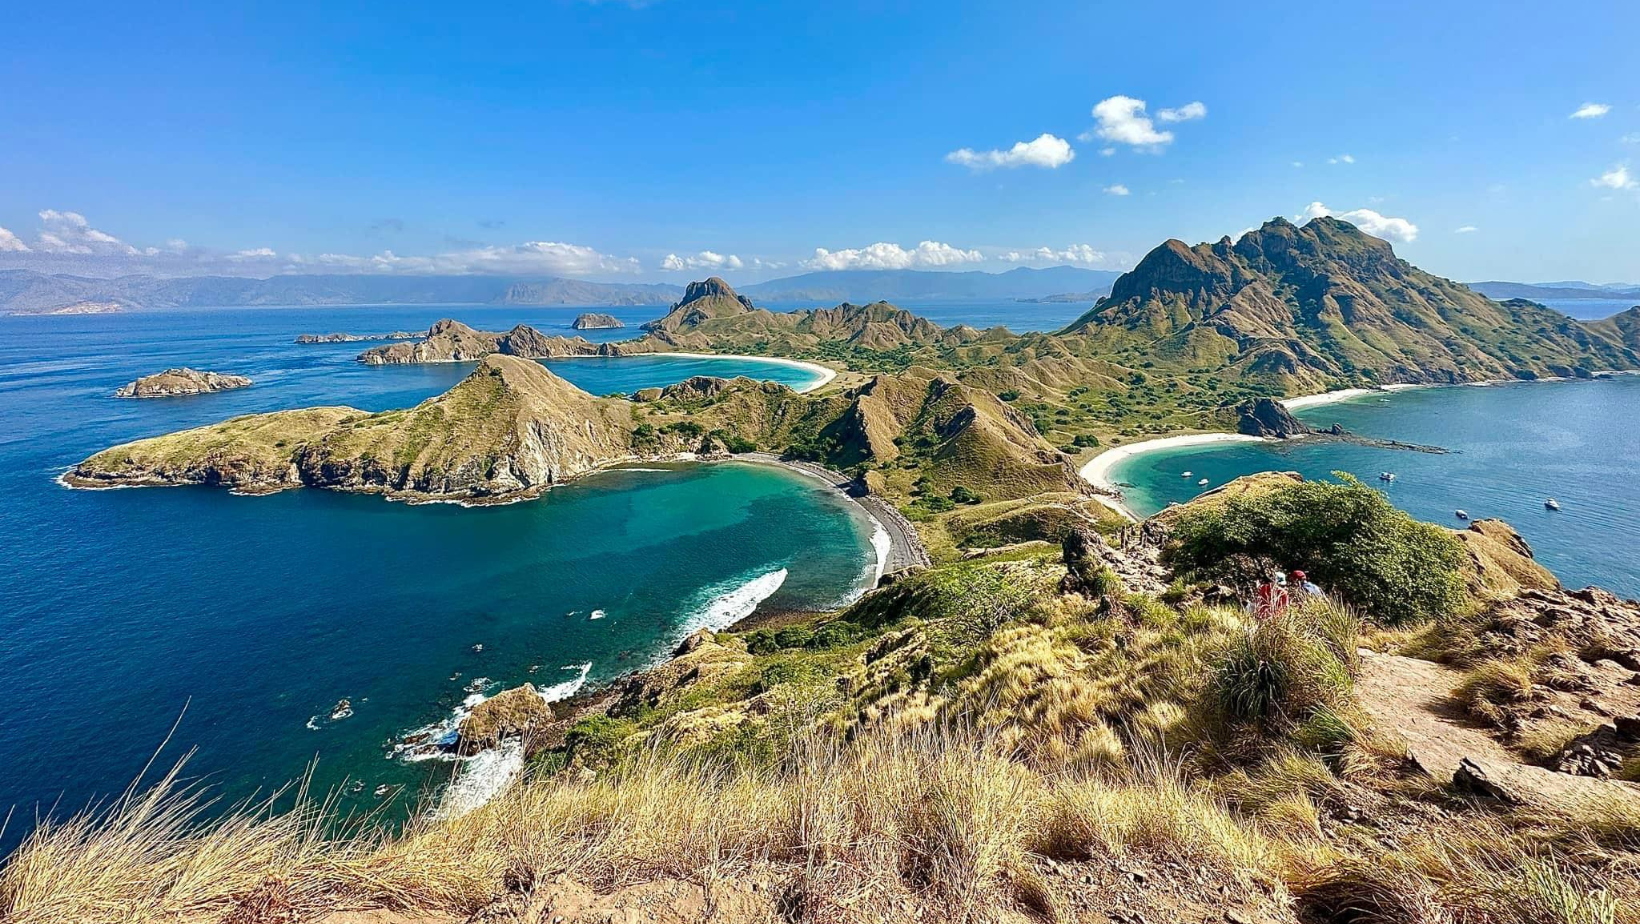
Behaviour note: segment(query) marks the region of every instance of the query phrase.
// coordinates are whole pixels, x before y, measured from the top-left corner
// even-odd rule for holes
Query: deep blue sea
[[[107,445],[254,412],[330,403],[376,410],[408,406],[443,391],[471,370],[470,364],[370,367],[353,360],[368,344],[294,345],[297,333],[421,328],[446,315],[492,330],[523,322],[566,334],[575,309],[437,308],[225,309],[72,317],[0,317],[0,675],[1,809],[17,807],[0,851],[16,842],[38,806],[74,809],[123,789],[181,716],[162,765],[197,747],[189,769],[232,798],[284,784],[317,758],[316,782],[323,789],[344,783],[350,808],[416,800],[450,777],[449,762],[396,757],[392,744],[418,728],[440,732],[471,697],[528,681],[566,693],[578,683],[606,681],[651,662],[697,625],[730,622],[751,608],[826,607],[846,600],[874,579],[873,526],[856,506],[810,480],[779,468],[743,463],[660,466],[598,473],[527,503],[485,508],[406,504],[312,489],[248,498],[205,487],[70,491],[52,480],[66,467]],[[552,361],[551,370],[593,393],[628,392],[701,374],[746,374],[804,386],[812,372],[760,362],[633,357]],[[109,397],[136,376],[183,364],[252,376],[250,388],[196,397],[136,400]],[[655,309],[615,309],[633,325],[656,315]],[[329,718],[344,697],[353,714]],[[637,332],[588,331],[603,340]]]
[[[1295,414],[1314,426],[1341,425],[1363,435],[1445,447],[1455,452],[1447,455],[1381,449],[1335,442],[1229,443],[1143,453],[1119,463],[1110,473],[1137,512],[1148,514],[1245,474],[1266,470],[1296,471],[1308,478],[1326,478],[1336,471],[1347,472],[1384,491],[1396,505],[1425,520],[1460,528],[1459,508],[1474,518],[1501,517],[1515,526],[1533,547],[1538,558],[1570,586],[1596,584],[1633,598],[1640,594],[1640,376],[1618,376],[1600,380],[1413,389],[1302,409]],[[1553,496],[1563,509],[1550,512],[1543,503]],[[1389,485],[1377,479],[1381,471],[1397,474]]]
[[[1636,305],[1640,300],[1632,297],[1627,299],[1594,298],[1580,299],[1546,299],[1536,300],[1543,304],[1577,319],[1596,320],[1612,316]]]

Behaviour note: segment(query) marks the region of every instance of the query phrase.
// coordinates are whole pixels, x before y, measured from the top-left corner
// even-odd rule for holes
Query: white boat
[[[601,609],[596,609],[591,612],[589,618],[593,620],[603,619],[606,615],[605,611]]]
[[[1197,482],[1199,486],[1205,486],[1209,484],[1209,479],[1203,478]]]
[[[1181,477],[1185,478],[1189,478],[1194,474],[1190,471],[1183,472]]]
[[[1455,518],[1462,520],[1468,520],[1469,516],[1467,512],[1462,509],[1455,510]]]
[[[1557,511],[1561,509],[1561,505],[1552,497],[1545,500],[1544,505],[1546,509],[1553,511]]]
[[[1379,480],[1386,482],[1394,482],[1397,476],[1391,472],[1381,472],[1379,475]]]

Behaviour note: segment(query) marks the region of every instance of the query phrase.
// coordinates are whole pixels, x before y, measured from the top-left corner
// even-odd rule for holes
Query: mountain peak
[[[747,311],[755,309],[749,298],[740,295],[721,277],[713,276],[703,281],[697,281],[689,283],[681,300],[673,306],[674,309],[682,308],[698,301],[709,300],[722,300],[726,302],[739,302]]]

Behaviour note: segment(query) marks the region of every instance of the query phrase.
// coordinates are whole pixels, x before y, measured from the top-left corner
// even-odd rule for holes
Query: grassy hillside
[[[1433,691],[1409,689],[1385,704],[1384,664],[1434,664],[1361,650],[1450,642],[1438,655],[1470,665],[1478,678],[1524,670],[1527,683],[1549,682],[1566,667],[1499,628],[1531,623],[1535,596],[1470,596],[1456,614],[1419,613],[1392,632],[1375,606],[1354,610],[1343,597],[1314,600],[1262,621],[1184,576],[1160,594],[1131,590],[1096,561],[1132,554],[1084,532],[1061,548],[1038,545],[940,565],[880,590],[838,613],[690,638],[671,662],[559,707],[527,733],[527,775],[485,807],[458,817],[427,816],[399,832],[326,818],[323,806],[253,808],[201,825],[198,798],[165,783],[88,817],[39,829],[0,874],[0,918],[31,922],[184,920],[438,922],[467,920],[594,921],[655,914],[660,920],[1001,921],[1561,922],[1640,922],[1640,800],[1626,784],[1540,771],[1595,786],[1600,799],[1509,802],[1427,769],[1428,739],[1412,752],[1400,730]],[[1226,495],[1304,516],[1359,516],[1338,529],[1373,532],[1385,515],[1369,489],[1265,479]],[[1526,768],[1528,745],[1499,733],[1458,730]],[[1179,518],[1262,516],[1223,499],[1174,514]],[[1467,566],[1443,553],[1425,558],[1423,568],[1455,577]],[[1362,555],[1363,573],[1392,574],[1375,565],[1403,552],[1388,546]],[[1590,635],[1565,635],[1558,652],[1588,650]],[[1461,541],[1446,532],[1425,541],[1461,554]],[[371,918],[324,917],[373,909]]]

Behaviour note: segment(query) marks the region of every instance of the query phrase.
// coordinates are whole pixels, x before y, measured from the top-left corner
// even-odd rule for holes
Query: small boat
[[[589,619],[596,620],[604,618],[606,615],[605,611],[601,609],[595,609],[590,614]]]
[[[1205,486],[1209,484],[1209,479],[1203,478],[1197,482],[1199,486]]]
[[[1455,510],[1455,518],[1462,520],[1468,520],[1469,516],[1467,512],[1462,509]]]
[[[1189,478],[1194,474],[1190,471],[1183,472],[1181,477],[1185,478]]]
[[[1544,505],[1547,510],[1553,511],[1557,511],[1561,509],[1561,505],[1552,497],[1545,500]]]
[[[480,643],[472,646],[471,650],[475,653],[482,653],[484,647],[482,643]]]
[[[1387,482],[1394,482],[1396,479],[1396,474],[1391,472],[1381,472],[1378,477],[1380,481]]]

